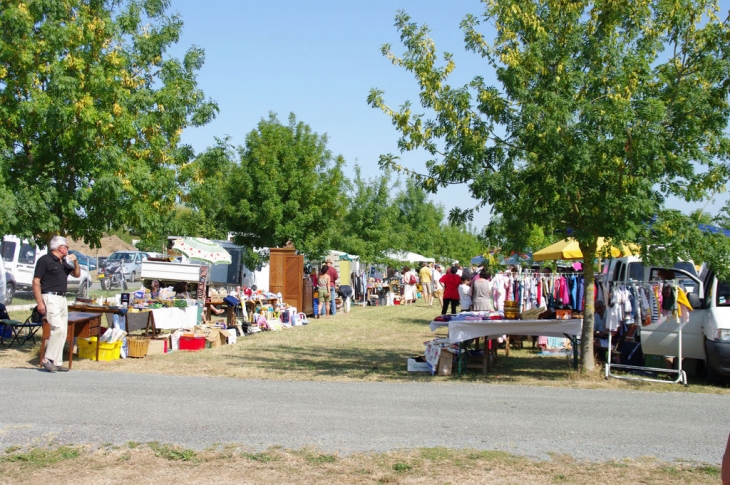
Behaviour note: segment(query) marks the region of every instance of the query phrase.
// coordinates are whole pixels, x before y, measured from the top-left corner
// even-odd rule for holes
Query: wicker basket
[[[134,358],[142,358],[146,356],[148,351],[149,343],[149,339],[142,337],[127,337],[128,347],[128,356]]]

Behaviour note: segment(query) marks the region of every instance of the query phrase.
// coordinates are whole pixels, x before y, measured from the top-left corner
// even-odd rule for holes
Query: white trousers
[[[65,296],[44,294],[42,297],[46,307],[46,319],[50,326],[50,335],[45,350],[45,359],[52,361],[54,365],[59,366],[63,364],[63,351],[66,340],[68,328],[68,305]]]

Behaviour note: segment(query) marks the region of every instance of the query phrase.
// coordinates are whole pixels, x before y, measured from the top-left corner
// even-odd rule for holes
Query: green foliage
[[[395,246],[397,212],[390,195],[396,185],[391,186],[389,182],[391,173],[387,171],[378,178],[369,181],[362,178],[361,168],[355,165],[355,176],[351,183],[351,189],[347,195],[348,205],[342,226],[342,230],[334,242],[335,248],[351,254],[359,255],[362,261],[371,262],[381,258],[384,250]]]
[[[456,66],[448,52],[441,63],[427,27],[414,23],[404,11],[397,14],[396,25],[406,50],[400,57],[385,45],[382,52],[394,63],[415,75],[426,114],[415,114],[408,102],[397,112],[385,104],[382,91],[372,90],[367,102],[385,112],[401,135],[398,145],[403,150],[425,149],[433,157],[427,161],[428,174],[413,174],[421,186],[432,191],[452,183],[465,183],[478,204],[489,205],[500,219],[489,225],[506,240],[526,243],[526,227],[539,226],[548,234],[570,232],[579,241],[583,254],[595,254],[597,237],[632,242],[637,240],[674,247],[693,243],[687,224],[679,224],[684,232],[657,229],[648,223],[662,211],[666,198],[672,194],[690,202],[724,190],[730,144],[726,131],[730,109],[727,89],[730,84],[730,24],[719,20],[717,1],[691,0],[680,3],[659,0],[600,2],[585,0],[576,2],[507,0],[498,2],[485,0],[482,16],[467,15],[462,23],[467,49],[482,57],[495,73],[500,87],[491,86],[481,74],[466,85],[453,88],[447,81]],[[585,366],[592,367],[592,305],[587,305],[582,346]],[[383,167],[402,169],[393,155],[383,155],[380,162]],[[593,265],[585,264],[586,293],[592,293]],[[452,218],[469,218],[468,210],[452,212]]]
[[[267,120],[261,120],[256,129],[247,134],[245,147],[239,148],[239,162],[227,178],[225,191],[227,204],[224,212],[228,229],[236,233],[235,241],[246,247],[282,247],[290,240],[298,250],[313,257],[321,256],[330,249],[336,233],[341,230],[341,224],[346,208],[344,193],[346,180],[342,172],[344,160],[341,156],[333,156],[327,147],[327,136],[314,133],[309,126],[296,120],[294,114],[289,115],[289,125],[282,125],[272,112]]]
[[[29,466],[40,468],[44,468],[61,461],[76,459],[80,453],[78,447],[60,446],[57,448],[33,448],[27,452],[16,452],[15,450],[6,455],[0,457],[0,462],[4,462],[23,463]]]
[[[162,219],[174,207],[179,191],[176,171],[191,159],[191,149],[179,146],[179,135],[185,127],[202,125],[214,117],[218,107],[197,88],[196,73],[205,58],[202,49],[192,47],[182,60],[166,57],[165,51],[178,40],[183,25],[178,16],[164,13],[168,3],[157,0],[71,0],[61,3],[51,0],[7,0],[0,11],[0,158],[2,162],[0,181],[0,230],[45,241],[53,233],[69,234],[95,245],[107,230],[131,226],[141,237],[163,232]],[[16,213],[11,217],[5,213],[13,208]]]
[[[399,472],[401,473],[410,471],[413,467],[409,464],[400,462],[393,464],[392,468],[394,471]]]
[[[196,456],[195,451],[181,448],[173,445],[161,444],[157,441],[148,443],[149,448],[153,451],[156,457],[176,461],[192,461]]]

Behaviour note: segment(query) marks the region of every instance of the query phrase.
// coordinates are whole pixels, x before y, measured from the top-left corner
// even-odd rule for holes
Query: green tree
[[[180,61],[165,54],[168,48],[178,41],[183,24],[177,16],[164,13],[170,2],[163,0],[3,0],[0,14],[0,154],[3,182],[0,198],[7,200],[7,190],[14,194],[15,217],[2,219],[0,230],[45,241],[53,233],[69,234],[95,245],[106,230],[129,226],[142,236],[162,231],[162,220],[174,207],[180,191],[176,170],[192,159],[192,149],[179,145],[179,136],[185,127],[202,125],[214,117],[218,107],[197,88],[196,75],[204,60],[203,50],[193,46]]]
[[[298,250],[312,257],[320,256],[330,249],[336,233],[342,230],[342,220],[346,210],[346,202],[343,196],[346,186],[346,180],[342,171],[344,160],[341,156],[333,156],[328,148],[326,135],[319,135],[303,122],[297,122],[295,115],[290,113],[288,126],[281,124],[272,112],[267,120],[261,120],[256,128],[247,135],[244,147],[239,148],[240,163],[231,171],[226,188],[228,206],[225,213],[228,228],[236,233],[235,242],[248,247],[280,247],[291,241]]]
[[[487,252],[487,248],[481,240],[475,230],[467,224],[460,224],[442,223],[439,228],[437,236],[433,238],[433,242],[434,248],[431,254],[438,260],[446,264],[453,262],[447,259],[450,258],[460,261],[462,265],[466,266],[470,264],[471,258],[478,255],[482,255]]]
[[[371,90],[368,103],[386,112],[402,135],[398,146],[406,150],[425,148],[433,157],[427,162],[428,173],[416,177],[429,191],[456,181],[466,182],[473,197],[499,215],[508,239],[525,239],[524,228],[536,223],[551,234],[553,229],[570,230],[589,261],[593,259],[600,235],[618,241],[633,241],[649,232],[676,249],[670,240],[678,235],[649,226],[652,219],[662,212],[666,197],[672,194],[695,201],[720,188],[727,178],[728,140],[727,136],[730,36],[728,22],[719,20],[717,2],[701,0],[666,2],[662,0],[578,1],[485,0],[482,16],[467,15],[462,23],[467,48],[485,59],[485,70],[495,73],[500,87],[491,86],[482,75],[462,87],[451,87],[447,81],[456,65],[448,52],[441,66],[427,27],[418,25],[401,11],[395,21],[407,51],[399,58],[385,45],[382,52],[394,63],[415,74],[420,90],[420,101],[429,114],[415,114],[408,102],[398,112],[385,105],[382,91]],[[587,299],[582,338],[582,368],[594,368],[592,346],[593,300]],[[585,264],[586,294],[593,294],[593,264]],[[382,156],[381,166],[397,166],[397,156]],[[468,218],[468,210],[451,214]],[[483,26],[495,26],[483,33]]]
[[[183,193],[182,200],[187,208],[193,209],[183,218],[184,230],[175,234],[193,235],[213,239],[225,239],[228,231],[225,220],[227,181],[229,175],[235,167],[235,152],[228,138],[216,139],[216,145],[197,156],[193,163],[186,165],[181,172],[181,181],[183,185]]]
[[[392,249],[398,249],[415,252],[428,257],[436,254],[436,244],[441,232],[441,226],[445,218],[445,211],[443,206],[438,205],[429,200],[428,193],[411,179],[406,179],[405,186],[395,197],[394,204],[397,211],[396,228]]]
[[[342,231],[334,241],[335,249],[360,256],[361,261],[373,262],[382,259],[384,251],[393,246],[396,232],[396,224],[397,212],[390,195],[395,187],[389,183],[392,174],[388,170],[380,176],[372,180],[363,179],[360,166],[355,166],[355,176],[352,182],[352,187],[347,196],[348,208],[343,220]]]

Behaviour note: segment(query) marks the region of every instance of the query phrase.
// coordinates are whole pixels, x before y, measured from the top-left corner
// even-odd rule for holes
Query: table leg
[[[459,349],[458,347],[459,354],[457,364],[457,375],[460,376],[462,375],[462,366],[464,351],[464,342],[459,342]]]
[[[486,375],[490,369],[490,355],[491,345],[489,345],[489,341],[487,336],[484,337],[483,358],[483,375]]]
[[[50,326],[44,318],[42,324],[41,348],[39,355],[41,365],[44,359],[46,342],[47,339],[46,335],[50,333]]]
[[[572,336],[568,338],[570,338],[572,343],[573,349],[573,366],[574,370],[579,368],[578,367],[578,347],[577,338],[576,336]]]
[[[71,369],[72,367],[73,353],[75,338],[75,323],[69,323],[67,333],[67,342],[69,342],[68,368]],[[69,335],[70,337],[70,342],[69,339]]]

